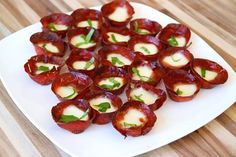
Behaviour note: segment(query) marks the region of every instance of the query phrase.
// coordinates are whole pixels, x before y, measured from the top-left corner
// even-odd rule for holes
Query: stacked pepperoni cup
[[[180,102],[192,100],[202,88],[212,88],[227,81],[228,75],[226,70],[218,64],[207,59],[195,58],[188,48],[191,44],[190,40],[191,32],[187,26],[173,23],[169,24],[162,29],[162,26],[156,21],[143,18],[133,19],[134,9],[127,0],[115,0],[102,6],[101,11],[90,9],[81,8],[76,10],[70,15],[59,13],[52,14],[41,19],[42,27],[43,31],[36,33],[31,36],[30,40],[34,46],[37,55],[30,58],[24,66],[25,70],[34,81],[42,85],[47,85],[52,83],[51,89],[61,102],[52,108],[51,112],[54,120],[58,126],[73,133],[80,133],[87,129],[92,123],[103,125],[111,122],[115,129],[125,136],[139,136],[147,134],[153,127],[157,119],[154,111],[158,109],[163,105],[167,98],[167,94],[173,101]],[[167,93],[157,87],[160,81],[163,80]],[[127,102],[122,102],[119,95],[126,92]],[[68,44],[70,53],[65,52]],[[64,65],[68,66],[63,68]]]

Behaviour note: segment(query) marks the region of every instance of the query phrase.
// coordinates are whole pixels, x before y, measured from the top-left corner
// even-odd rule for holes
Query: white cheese
[[[174,86],[174,90],[177,94],[178,92],[176,91],[179,91],[179,94],[177,95],[184,97],[191,96],[196,92],[197,88],[196,84],[178,84],[180,85],[176,85]]]
[[[141,66],[137,67],[137,69],[139,72],[139,73],[142,77],[141,78],[136,74],[133,73],[132,78],[134,80],[139,80],[148,81],[150,78],[153,72],[150,66],[144,65],[145,66]]]
[[[218,74],[217,73],[217,72],[206,70],[205,71],[205,77],[203,77],[201,73],[203,73],[200,71],[202,71],[200,67],[194,67],[194,70],[204,79],[208,81],[211,81],[215,79]]]
[[[111,85],[111,87],[114,83],[110,80],[112,78],[108,78],[101,80],[98,84],[99,86],[106,85]],[[123,78],[121,77],[111,77],[115,79],[114,80],[120,83],[119,87],[115,87],[111,90],[115,90],[118,89],[123,86],[124,82],[123,83]]]
[[[106,112],[107,113],[113,112],[117,110],[117,108],[113,106],[113,105],[110,99],[109,99],[105,97],[96,97],[98,98],[94,98],[89,101],[91,107],[99,112],[100,112],[99,109],[100,108],[96,105],[98,105],[102,103],[106,103],[106,102],[110,104],[110,108],[107,109]]]
[[[120,67],[124,66],[125,65],[129,65],[133,62],[131,61],[127,58],[120,54],[110,53],[112,54],[108,54],[107,56],[107,60],[111,62],[112,64],[112,58],[116,57],[117,58],[124,64],[120,64],[116,63],[115,66]]]
[[[71,99],[75,98],[78,94],[72,86],[61,86],[63,87],[58,87],[56,91],[57,94],[63,98]]]
[[[54,26],[57,31],[61,31],[69,29],[68,28],[68,26],[59,24],[54,24]]]
[[[189,61],[183,54],[179,52],[178,54],[178,52],[170,56],[166,56],[163,60],[163,62],[167,63],[168,64],[175,67],[180,67],[185,65],[189,63]]]
[[[62,115],[72,115],[78,118],[79,118],[82,117],[82,118],[79,120],[83,121],[87,121],[89,118],[88,114],[87,114],[83,117],[82,116],[85,114],[85,111],[84,111],[73,105],[70,105],[66,107],[63,111]]]
[[[158,98],[158,96],[154,93],[151,91],[149,91],[141,87],[137,88],[135,88],[131,90],[130,95],[130,96],[133,100],[137,100],[137,101],[139,100],[135,97],[139,97],[142,101],[143,100],[145,104],[149,105],[155,103],[155,102]]]
[[[112,39],[112,35],[114,35],[116,40],[118,41],[116,42],[129,42],[127,41],[131,38],[130,37],[129,35],[124,35],[113,32],[109,32],[107,33],[108,37],[108,40],[113,43],[117,43]]]
[[[36,64],[37,69],[38,68],[41,66],[48,67],[49,71],[53,69],[54,66],[56,68],[60,65],[48,63],[38,62]],[[44,72],[45,71],[43,71],[39,69],[34,73],[36,74],[40,74]]]
[[[96,45],[96,43],[95,42],[91,43],[92,42],[88,43],[84,43],[86,42],[85,41],[82,37],[82,35],[76,35],[78,36],[74,36],[71,40],[71,42],[70,40],[71,44],[75,46],[76,48],[77,46],[75,45],[82,43],[83,43],[85,44],[81,44],[78,48],[83,48],[81,49],[85,48],[84,49],[92,47]]]
[[[129,17],[128,11],[126,7],[116,7],[115,11],[107,17],[110,18],[108,19],[119,22],[123,22],[127,20]]]
[[[140,126],[144,125],[144,123],[145,123],[147,119],[145,114],[142,112],[136,109],[129,109],[127,113],[125,114],[124,118],[121,122],[121,124],[125,127],[126,127],[124,123],[133,125]],[[129,129],[129,126],[128,127]]]
[[[186,43],[186,41],[184,37],[180,36],[179,37],[175,37],[176,42],[177,40],[178,45],[175,47],[184,47]]]
[[[51,43],[41,43],[39,44],[38,45],[38,46],[43,48],[46,49],[46,50],[51,52],[52,53],[59,53],[59,49]]]
[[[137,43],[136,45],[135,43],[134,50],[136,52],[140,52],[144,55],[153,55],[157,53],[158,53],[158,49],[154,44],[148,43]],[[146,50],[148,51],[145,51]]]
[[[88,62],[86,61],[75,61],[72,66],[73,66],[74,69],[79,70],[85,70],[86,65]],[[91,70],[95,68],[94,64],[91,64],[91,66],[89,66],[86,70]]]
[[[78,23],[77,26],[78,27],[89,27],[88,21],[82,21]],[[98,29],[99,28],[99,24],[97,20],[91,20],[92,26],[93,28]]]

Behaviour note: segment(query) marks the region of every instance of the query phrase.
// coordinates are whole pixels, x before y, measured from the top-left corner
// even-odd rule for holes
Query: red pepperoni
[[[115,129],[125,136],[135,136],[133,137],[144,135],[148,133],[151,130],[155,123],[157,118],[155,114],[147,105],[137,101],[132,101],[130,102],[126,102],[117,112],[113,118],[112,123]],[[123,121],[125,116],[128,112],[128,111],[132,109],[135,109],[141,112],[145,115],[146,119],[139,119],[141,123],[142,121],[143,123],[143,125],[137,126],[133,126],[126,128],[122,122]]]
[[[122,93],[124,90],[126,86],[129,82],[129,77],[127,73],[124,69],[115,67],[114,66],[110,66],[110,67],[105,66],[103,67],[102,67],[98,70],[97,75],[94,80],[94,85],[99,88],[105,91],[107,91],[117,95]],[[119,85],[121,86],[117,89],[107,88],[103,88],[99,86],[99,82],[105,79],[111,78],[115,78],[113,77],[119,77],[123,79],[123,85]],[[112,83],[114,85],[118,83]]]
[[[58,103],[57,105],[53,107],[51,111],[53,119],[57,124],[58,126],[71,132],[76,134],[81,133],[89,127],[92,122],[92,121],[94,118],[94,114],[92,109],[87,101],[82,99],[77,99],[79,100],[71,100]],[[66,122],[63,120],[61,118],[63,114],[64,109],[68,107],[68,106],[72,105],[85,112],[86,113],[87,111],[88,119],[89,120],[80,120],[80,119]],[[80,118],[79,116],[78,118]]]
[[[215,87],[216,85],[223,84],[227,81],[228,77],[228,72],[221,66],[217,63],[213,61],[208,60],[206,59],[196,58],[192,61],[191,66],[191,70],[194,76],[200,81],[202,88],[206,88],[209,89]],[[212,80],[208,81],[206,80],[201,76],[193,69],[196,67],[200,67],[202,69],[212,71],[217,73],[217,76]]]
[[[120,62],[119,58],[114,58],[112,62],[109,61],[107,57],[108,57],[109,54],[117,54],[121,55],[131,61],[131,64],[134,60],[134,53],[128,49],[128,48],[115,45],[110,45],[112,46],[105,46],[98,51],[99,56],[101,56],[101,61],[102,65],[107,66],[117,66],[118,63],[119,67],[126,69],[128,69],[129,65],[126,65],[122,62]]]
[[[130,24],[130,30],[133,36],[134,35],[150,35],[154,36],[160,32],[162,28],[162,27],[158,22],[149,20],[150,19],[141,18],[140,19],[136,19],[131,21]],[[147,32],[143,32],[142,29],[149,31]]]
[[[71,16],[63,13],[55,13],[48,16],[44,16],[46,17],[41,18],[40,22],[42,23],[43,27],[44,30],[48,30],[55,33],[61,37],[65,37],[68,30],[69,29],[71,28],[73,24],[73,20]],[[64,30],[57,30],[53,29],[52,31],[51,25],[53,24],[57,24],[64,25],[68,27],[68,29]]]
[[[194,98],[199,91],[201,86],[197,79],[191,73],[184,70],[171,70],[165,75],[163,79],[164,79],[164,83],[168,94],[172,100],[177,101],[177,102],[188,101]],[[187,96],[181,96],[181,92],[184,92],[180,90],[179,92],[174,89],[176,85],[196,85],[196,89],[193,95]]]
[[[177,37],[184,37],[186,42],[185,43],[184,47],[186,46],[189,41],[191,34],[191,33],[190,29],[186,26],[182,24],[178,24],[172,23],[170,24],[169,24],[161,30],[160,34],[158,36],[159,39],[164,43],[170,46],[176,47],[180,47],[179,46],[174,44],[174,45],[169,43],[171,43],[171,38],[174,37],[174,38]],[[172,42],[174,42],[173,39]]]
[[[25,70],[31,78],[33,80],[38,83],[42,85],[47,85],[51,83],[52,83],[53,80],[58,76],[61,69],[61,68],[64,64],[62,59],[58,57],[50,57],[42,55],[37,55],[39,56],[34,56],[29,59],[27,63],[25,63],[24,68]],[[36,74],[36,72],[38,69],[37,65],[35,64],[40,62],[45,63],[49,63],[58,65],[58,67],[55,67],[55,66],[50,70],[43,72],[39,74]]]
[[[91,79],[95,75],[98,68],[100,62],[100,58],[96,53],[92,51],[82,50],[73,50],[70,55],[68,59],[66,61],[67,66],[69,70],[69,71],[74,72],[79,72],[84,73],[91,77]],[[73,65],[76,61],[86,61],[87,63],[87,69],[91,66],[94,65],[94,68],[90,70],[80,69],[75,69]]]
[[[72,99],[83,98],[84,95],[88,92],[90,87],[93,83],[92,79],[86,75],[78,72],[75,73],[73,72],[69,73],[65,73],[58,76],[53,82],[51,88],[55,95],[61,100],[67,100],[71,98],[69,98],[61,97],[58,93],[57,91],[59,87],[65,87],[69,86],[73,87],[74,94],[76,92],[77,92],[77,96],[72,98]]]
[[[102,17],[101,12],[97,10],[91,9],[80,8],[80,9],[75,10],[71,15],[74,21],[74,25],[75,27],[79,27],[78,24],[83,21],[88,21],[89,24],[89,20],[93,20],[98,22],[98,28],[100,29],[102,25],[103,21]]]
[[[128,43],[128,47],[133,51],[135,52],[137,58],[146,59],[157,59],[159,55],[159,52],[163,50],[165,47],[157,38],[150,36],[135,36],[131,38]],[[154,54],[152,54],[151,50],[146,47],[142,47],[145,53],[144,55],[142,52],[135,50],[135,45],[140,43],[151,44],[152,44],[157,47],[157,52]]]
[[[39,32],[32,35],[30,38],[31,43],[34,45],[36,53],[39,55],[55,56],[59,56],[60,57],[64,56],[66,48],[66,44],[57,34],[49,32],[50,31],[42,31],[44,32]],[[45,48],[42,47],[44,46],[40,46],[37,44],[48,44],[46,43],[50,43],[55,46],[60,51],[56,53],[51,52]]]
[[[133,14],[134,14],[134,8],[130,5],[128,1],[124,0],[115,0],[102,6],[101,10],[103,17],[113,25],[116,26],[123,26],[127,25],[130,20],[131,19]],[[119,7],[125,8],[124,7],[127,9],[128,17],[125,21],[115,21],[109,18],[109,16]]]
[[[135,83],[137,84],[132,83],[132,85],[131,83],[126,91],[126,95],[129,101],[138,101],[143,102],[141,98],[140,100],[132,98],[130,94],[131,93],[133,89],[142,88],[153,93],[154,94],[156,94],[157,98],[155,102],[152,104],[147,105],[154,111],[160,108],[166,100],[167,97],[165,91],[162,90],[145,83]],[[141,92],[140,94],[142,94]]]

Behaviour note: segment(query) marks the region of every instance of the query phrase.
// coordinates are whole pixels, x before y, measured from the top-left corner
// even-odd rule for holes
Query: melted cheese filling
[[[125,114],[124,118],[121,122],[122,125],[126,128],[128,128],[132,126],[128,126],[126,125],[125,127],[125,123],[128,124],[137,126],[141,126],[145,124],[147,120],[146,115],[142,112],[136,109],[129,109],[127,113]]]
[[[109,32],[107,33],[108,37],[108,40],[113,43],[116,43],[116,41],[113,40],[112,35],[114,35],[116,40],[117,40],[117,42],[129,42],[127,41],[131,38],[130,37],[129,35],[124,35],[113,32]]]
[[[153,55],[157,53],[158,53],[158,49],[154,44],[146,43],[137,43],[139,44],[135,44],[134,49],[135,52],[140,52],[144,55]]]
[[[99,108],[100,107],[96,106],[102,103],[106,103],[106,102],[110,104],[110,108],[107,109],[105,113],[108,113],[116,111],[117,109],[118,108],[114,107],[110,99],[109,99],[105,97],[96,97],[98,98],[94,98],[89,101],[91,107],[97,111],[101,113],[99,110]],[[103,111],[102,113],[104,113]]]
[[[49,70],[48,71],[52,70],[54,66],[56,69],[59,65],[49,63],[37,62],[36,65],[36,67],[39,69],[35,71],[35,74],[40,74],[44,72],[46,72],[41,70],[38,68],[41,66],[47,67]]]
[[[118,58],[119,60],[120,61],[124,64],[120,64],[117,62],[116,61],[115,66],[120,67],[124,66],[125,65],[129,65],[133,62],[131,61],[127,58],[120,54],[110,53],[112,54],[108,54],[107,56],[107,60],[111,62],[112,64],[112,58]]]
[[[96,43],[95,42],[91,43],[93,42],[87,43],[86,44],[85,41],[82,37],[82,35],[76,35],[78,36],[74,36],[71,40],[72,41],[70,41],[73,46],[84,49],[92,47],[96,45]],[[81,45],[77,46],[77,44],[79,44]],[[85,43],[84,44],[80,44],[81,43]]]
[[[205,70],[205,77],[202,76],[202,72],[200,71],[202,71],[200,67],[194,67],[194,70],[204,79],[208,81],[212,81],[213,80],[217,77],[218,73],[213,71]]]
[[[64,109],[62,115],[69,115],[67,116],[72,115],[78,118],[79,118],[81,117],[83,118],[79,119],[82,121],[86,121],[90,118],[89,117],[87,113],[84,117],[82,117],[85,113],[84,111],[73,105],[70,105]]]
[[[178,45],[175,47],[184,47],[186,45],[186,41],[185,38],[180,36],[181,37],[175,37],[176,42],[177,40]]]
[[[184,97],[191,96],[196,92],[197,88],[196,84],[178,84],[180,85],[175,85],[174,90],[178,95]]]
[[[72,66],[73,66],[74,69],[79,70],[91,70],[95,68],[95,65],[94,64],[90,64],[92,65],[90,66],[86,69],[86,64],[89,62],[83,61],[75,61]]]
[[[89,21],[82,21],[78,23],[77,26],[78,27],[90,27],[89,23],[87,22]],[[99,22],[96,20],[91,20],[92,26],[93,28],[98,29],[99,27]]]
[[[172,66],[179,67],[183,66],[189,63],[189,60],[181,53],[177,53],[173,54],[174,55],[164,57],[163,62],[164,62]]]
[[[131,90],[130,95],[130,97],[134,100],[140,101],[141,99],[145,104],[149,105],[155,103],[155,102],[158,98],[158,96],[154,93],[151,91],[149,91],[141,87],[137,88],[135,88]]]
[[[58,87],[56,92],[60,97],[64,98],[71,99],[75,98],[78,94],[76,90],[71,86],[61,86],[63,87]]]
[[[116,7],[115,11],[107,17],[110,18],[108,19],[119,22],[123,22],[127,20],[129,17],[128,11],[126,7]]]
[[[140,79],[140,75],[139,77],[138,75],[133,73],[132,78],[134,80],[139,80],[148,81],[150,78],[153,72],[150,66],[144,65],[145,66],[141,66],[137,67],[137,71],[138,69],[139,73],[142,77]]]
[[[37,45],[42,48],[43,48],[52,53],[59,53],[59,49],[51,43],[41,43]]]
[[[111,81],[110,82],[110,78],[108,78],[106,79],[101,80],[98,84],[99,86],[106,85],[110,85],[111,86],[115,84]],[[118,89],[123,86],[124,82],[123,83],[123,78],[121,77],[111,77],[115,79],[114,80],[120,83],[121,84],[117,87],[115,87],[111,90],[115,90]]]

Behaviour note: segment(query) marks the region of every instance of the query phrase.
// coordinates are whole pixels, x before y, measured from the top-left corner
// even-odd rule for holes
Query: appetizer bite
[[[49,32],[50,31],[42,31],[44,32],[39,32],[32,35],[30,38],[31,43],[34,45],[35,50],[38,55],[56,56],[62,57],[63,56],[64,56],[66,48],[66,44],[57,34]]]
[[[111,45],[113,44],[123,46],[127,46],[127,44],[130,39],[130,32],[128,28],[124,27],[120,28],[112,27],[107,26],[106,28],[105,25],[102,29],[102,35],[103,43],[106,45]]]
[[[151,130],[155,123],[157,118],[154,112],[145,104],[141,102],[135,101],[129,101],[131,102],[126,102],[117,112],[113,118],[112,123],[115,129],[120,132],[120,133],[126,137],[127,136],[135,136],[133,137],[144,135],[148,133]]]
[[[139,101],[147,105],[154,111],[161,107],[165,101],[167,97],[165,92],[162,90],[154,87],[148,84],[142,83],[135,83],[137,84],[131,83],[126,91],[126,95],[129,101]]]
[[[133,83],[144,82],[151,85],[156,86],[160,81],[164,73],[163,69],[160,67],[159,63],[155,61],[137,60],[132,63],[129,69],[130,76]]]
[[[158,22],[152,21],[148,19],[142,18],[138,19],[136,19],[131,21],[130,24],[130,30],[132,35],[148,35],[155,36],[161,31],[162,27]]]
[[[188,101],[194,98],[199,91],[201,86],[197,79],[189,72],[182,70],[170,70],[164,77],[164,82],[167,92],[171,99],[178,102],[187,101]]]
[[[191,70],[194,76],[198,79],[201,84],[202,89],[203,88],[207,88],[207,89],[215,87],[217,85],[222,84],[226,82],[228,78],[228,74],[226,70],[221,66],[215,62],[205,59],[197,58],[193,60],[191,64]]]
[[[55,95],[61,100],[70,100],[78,98],[82,98],[89,90],[89,88],[93,83],[92,79],[86,75],[78,72],[74,73],[65,73],[58,76],[53,82],[51,88]]]
[[[61,37],[65,37],[68,30],[72,27],[73,23],[73,20],[71,16],[63,13],[55,13],[48,16],[43,17],[40,21],[43,27],[43,30],[48,30],[55,33]]]
[[[128,43],[128,47],[133,51],[134,51],[136,55],[138,58],[147,59],[157,59],[158,55],[159,57],[159,52],[165,48],[163,44],[156,38],[151,36],[135,36],[131,38]]]
[[[67,65],[69,71],[74,72],[79,72],[84,73],[91,77],[92,79],[96,73],[96,71],[98,68],[100,60],[100,58],[95,52],[86,50],[72,50],[72,51],[69,57],[66,61],[66,65]]]
[[[115,0],[102,6],[101,10],[102,14],[105,19],[106,20],[110,23],[115,26],[123,26],[127,25],[130,20],[131,19],[133,14],[134,14],[134,10],[132,6],[130,5],[128,1],[124,0]]]
[[[55,56],[50,57],[43,55],[32,56],[24,65],[24,68],[26,72],[27,72],[31,79],[38,83],[42,85],[47,85],[49,84],[59,75],[60,71],[61,68],[64,64],[63,60],[59,57],[55,57]]]
[[[102,17],[101,12],[97,10],[91,9],[80,8],[80,9],[75,10],[71,15],[74,21],[74,26],[77,27],[90,27],[96,29],[100,29],[102,25],[103,21]]]
[[[161,30],[161,31],[158,37],[162,42],[172,47],[186,47],[187,43],[188,44],[191,34],[190,29],[186,26],[182,24],[176,24],[172,23],[170,24],[169,24]]]
[[[189,69],[190,62],[193,60],[193,55],[185,48],[177,48],[171,47],[162,51],[160,54],[159,60],[161,65],[165,68],[168,69]]]
[[[113,93],[106,92],[99,90],[101,91],[94,92],[88,97],[85,98],[88,100],[91,107],[94,111],[95,117],[93,121],[93,123],[100,124],[106,124],[110,122],[115,112],[121,107],[122,103],[121,99],[117,96],[112,94]]]
[[[71,49],[86,49],[92,51],[99,45],[100,41],[100,35],[99,31],[98,31],[93,28],[75,28],[77,29],[72,29],[68,31],[67,35],[68,41],[69,44]]]
[[[120,67],[126,69],[131,65],[134,60],[134,53],[128,49],[128,48],[115,45],[110,45],[112,46],[105,46],[98,51],[99,56],[101,56],[101,63],[105,66],[113,66]]]
[[[106,91],[110,92],[114,94],[121,94],[124,90],[124,89],[129,81],[129,77],[127,73],[124,69],[115,67],[113,66],[107,67],[104,66],[99,69],[97,73],[98,74],[95,78],[94,81],[94,85],[103,90]]]
[[[81,133],[89,127],[93,120],[94,116],[92,109],[91,109],[89,104],[86,100],[80,99],[76,100],[70,100],[58,103],[57,105],[52,108],[51,113],[54,120],[57,124],[60,127],[71,132],[76,134]]]

